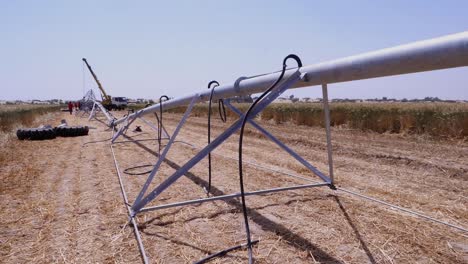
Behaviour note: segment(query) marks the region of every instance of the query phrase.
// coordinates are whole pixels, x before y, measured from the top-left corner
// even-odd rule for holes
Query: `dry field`
[[[126,225],[127,218],[109,143],[111,132],[102,122],[61,113],[42,115],[34,124],[58,124],[61,119],[67,119],[70,125],[87,125],[91,127],[89,136],[41,141],[17,141],[13,135],[5,136],[0,149],[0,263],[141,263],[132,228]],[[255,263],[468,263],[468,233],[423,219],[325,187],[246,197],[253,238],[261,240],[254,248]],[[372,133],[334,127],[332,131],[336,178],[338,186],[378,198],[463,227],[468,228],[468,142],[461,140],[432,140],[422,136]],[[137,217],[147,252],[152,263],[191,263],[209,254],[244,242],[245,238],[239,199],[234,199],[145,213]],[[269,130],[321,170],[327,172],[325,134],[322,128],[259,121]],[[283,171],[299,174],[318,182],[308,171],[256,131],[247,132],[244,145],[245,160]],[[192,117],[181,131],[175,143],[155,180],[160,182],[197,152],[188,142],[197,147],[206,145],[206,117]],[[135,140],[154,139],[156,134],[142,123],[134,123],[142,126],[143,132],[130,132],[113,147],[121,169],[154,163],[157,157],[157,144],[154,140],[140,141]],[[236,134],[213,153],[213,191],[215,195],[227,194],[239,191],[237,161],[222,156],[236,158],[238,136]],[[207,182],[207,160],[205,159],[151,204],[157,204],[206,197],[202,188]],[[245,173],[247,191],[298,184],[305,181],[246,164]],[[131,203],[144,183],[145,176],[122,175]],[[210,263],[247,263],[247,250],[238,250]],[[164,118],[166,127],[172,133],[181,114],[166,114]],[[228,126],[217,119],[212,122],[212,139]]]
[[[0,133],[14,130],[20,124],[27,125],[31,125],[35,119],[37,117],[46,113],[59,110],[61,106],[59,105],[39,105],[24,104],[20,105],[0,105]]]
[[[379,133],[409,134],[428,135],[436,139],[445,139],[449,138],[468,139],[468,103],[427,102],[415,103],[388,102],[372,103],[366,102],[354,103],[332,102],[330,106],[330,118],[331,126],[349,128],[364,131],[371,131]],[[267,121],[271,120],[278,124],[290,122],[296,125],[315,126],[324,127],[323,108],[322,103],[272,103],[260,115],[261,120]],[[197,104],[194,109],[194,115],[199,116],[207,116],[208,104]],[[183,113],[186,109],[182,107],[170,110],[174,112]],[[247,109],[250,104],[236,104],[241,109]],[[212,110],[216,115],[219,108],[214,105]],[[227,110],[228,115],[235,116],[234,112]]]

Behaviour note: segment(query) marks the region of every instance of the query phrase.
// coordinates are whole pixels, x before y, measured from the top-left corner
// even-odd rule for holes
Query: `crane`
[[[114,97],[114,98],[107,94],[101,84],[96,75],[87,61],[86,58],[82,58],[87,67],[97,84],[101,92],[102,104],[105,108],[109,110],[116,109],[125,109],[127,105],[127,99],[124,97]]]

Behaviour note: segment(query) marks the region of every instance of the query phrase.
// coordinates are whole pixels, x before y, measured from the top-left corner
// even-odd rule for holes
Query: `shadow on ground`
[[[312,254],[316,261],[323,263],[343,263],[327,253],[306,239],[290,230],[284,226],[269,219],[252,208],[248,208],[248,214],[250,219],[264,229],[274,233],[281,237],[283,240],[288,242],[288,244],[301,250],[310,252]],[[185,176],[196,184],[202,187],[207,186],[208,182],[188,171]],[[242,210],[242,204],[236,200],[227,200],[226,202],[235,208],[235,210]],[[158,153],[152,150],[138,141],[133,142],[146,151],[157,157]],[[166,158],[164,162],[177,171],[181,166],[174,162]],[[211,192],[214,196],[225,195],[225,193],[213,186],[211,186]],[[154,218],[142,223],[142,228],[144,229],[146,224],[155,220]],[[124,135],[129,141],[132,138]],[[203,250],[201,251],[205,252],[207,251]]]

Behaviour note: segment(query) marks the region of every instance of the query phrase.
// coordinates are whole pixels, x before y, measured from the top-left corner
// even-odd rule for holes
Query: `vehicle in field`
[[[101,93],[102,102],[101,102],[104,107],[108,110],[122,110],[126,108],[128,104],[128,102],[127,98],[123,97],[112,97],[108,94],[106,92],[102,86],[96,75],[87,61],[86,58],[82,58],[91,74],[96,82]]]

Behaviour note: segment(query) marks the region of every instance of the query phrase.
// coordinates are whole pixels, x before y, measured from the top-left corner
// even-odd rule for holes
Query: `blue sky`
[[[342,57],[468,30],[468,1],[174,1],[5,1],[0,1],[0,53],[3,61],[0,65],[0,99],[79,99],[84,90],[97,87],[88,72],[83,76],[82,57],[86,57],[110,95],[136,98],[157,98],[163,94],[176,97],[204,89],[209,81],[215,79],[221,83],[230,83],[241,76],[253,75],[280,69],[282,60],[289,53],[299,54],[305,66]],[[420,98],[431,95],[446,99],[468,99],[468,67],[329,85],[329,93],[331,98]],[[289,91],[285,95],[293,94],[297,97],[321,97],[319,86]]]

